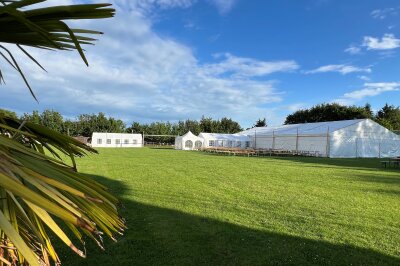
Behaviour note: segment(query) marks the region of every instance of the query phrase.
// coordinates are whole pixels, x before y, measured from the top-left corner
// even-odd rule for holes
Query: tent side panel
[[[381,142],[380,149],[380,157],[400,157],[400,140],[384,140]]]
[[[357,147],[356,138],[354,137],[331,137],[330,142],[330,144],[329,157],[334,158],[353,158],[357,157]]]
[[[320,156],[326,156],[327,144],[327,137],[325,136],[299,136],[298,139],[298,151],[318,152]]]
[[[265,136],[259,135],[261,136],[251,137],[251,140],[256,149],[272,149],[273,147],[273,137],[271,136]]]
[[[296,142],[297,137],[295,136],[276,136],[275,138],[274,149],[292,150],[296,150]]]

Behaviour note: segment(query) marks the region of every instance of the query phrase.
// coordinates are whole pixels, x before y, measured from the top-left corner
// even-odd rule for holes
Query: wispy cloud
[[[358,46],[354,45],[350,45],[349,47],[344,50],[346,52],[352,54],[357,54],[361,53],[361,48]]]
[[[336,72],[341,74],[344,75],[351,73],[358,72],[364,72],[368,73],[372,72],[371,68],[369,67],[359,67],[350,65],[340,64],[331,64],[333,65],[328,65],[322,66],[313,70],[307,71],[304,73],[309,74],[323,73],[330,72]]]
[[[219,63],[208,64],[204,66],[205,71],[210,75],[222,75],[226,74],[235,77],[256,77],[268,75],[277,72],[290,72],[295,70],[299,68],[299,65],[293,60],[271,61],[263,61],[255,59],[250,58],[238,57],[233,55],[229,53],[213,55],[218,58],[224,58]]]
[[[344,104],[353,104],[364,99],[364,98],[377,96],[385,92],[398,91],[400,90],[400,82],[382,82],[380,83],[365,83],[363,88],[358,90],[353,91],[346,93],[340,98],[333,101],[334,102],[336,102]]]
[[[237,0],[210,0],[213,5],[215,5],[221,15],[224,15],[228,13],[233,9],[237,2]]]
[[[266,112],[268,104],[282,101],[283,93],[277,86],[278,83],[268,80],[268,75],[272,73],[292,71],[299,67],[294,60],[266,61],[224,53],[210,62],[200,63],[192,48],[164,35],[160,35],[153,30],[151,21],[141,9],[129,8],[133,3],[129,1],[116,1],[118,10],[116,17],[111,20],[85,22],[85,27],[101,30],[105,32],[97,45],[88,49],[87,56],[91,67],[86,68],[76,53],[29,50],[48,69],[49,73],[45,73],[29,62],[20,62],[28,77],[41,103],[38,107],[32,99],[17,75],[6,75],[6,86],[0,86],[0,94],[13,95],[14,100],[4,99],[5,107],[27,111],[34,109],[55,108],[67,116],[73,116],[83,112],[88,113],[101,111],[130,121],[135,120],[147,121],[152,120],[175,120],[189,118],[198,118],[202,115],[219,116],[228,116],[241,121],[259,118]]]
[[[376,9],[371,12],[371,16],[376,19],[380,19],[382,20],[388,17],[389,16],[394,16],[399,14],[400,8],[400,7],[389,7],[391,8]]]

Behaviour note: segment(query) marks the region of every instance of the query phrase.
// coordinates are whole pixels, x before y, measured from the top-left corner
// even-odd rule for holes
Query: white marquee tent
[[[92,135],[92,147],[113,147],[132,148],[143,147],[143,141],[142,134],[115,133],[102,133],[94,132]]]
[[[200,132],[199,137],[204,140],[204,147],[220,147],[245,148],[250,148],[251,146],[251,139],[249,136],[242,134],[232,134],[210,133],[201,133]]]
[[[252,140],[252,144],[254,148],[277,149],[317,152],[322,156],[335,158],[372,157],[389,157],[400,156],[400,137],[394,133],[369,119],[359,119],[357,120],[350,120],[326,122],[284,125],[276,127],[261,127],[255,128],[241,132],[241,133],[249,136]]]
[[[184,150],[195,150],[199,149],[203,147],[203,139],[200,138],[195,135],[190,131],[185,134],[186,135],[176,137],[175,140],[175,149]]]

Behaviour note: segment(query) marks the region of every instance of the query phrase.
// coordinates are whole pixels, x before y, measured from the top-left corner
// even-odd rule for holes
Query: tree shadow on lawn
[[[377,159],[379,158],[336,158],[314,157],[290,156],[264,156],[254,157],[240,156],[244,158],[255,159],[271,159],[278,160],[284,163],[292,162],[306,164],[313,164],[309,167],[317,167],[326,168],[333,167],[335,168],[340,167],[340,169],[370,170],[374,170],[392,172],[396,172],[400,174],[400,168],[396,167],[392,167],[383,168],[380,162],[381,161],[389,160],[385,158]],[[222,154],[208,153],[203,153],[203,155],[213,156],[218,157],[235,157]]]
[[[80,258],[65,248],[61,248],[60,257],[64,265],[400,265],[400,258],[390,256],[371,250],[348,245],[341,245],[271,232],[260,231],[225,222],[185,213],[178,211],[149,205],[134,201],[128,199],[133,191],[129,189],[121,182],[99,176],[91,176],[97,181],[107,186],[113,194],[122,198],[123,207],[121,213],[126,219],[129,228],[116,244],[106,239],[106,251],[101,251],[89,239],[87,242],[88,258],[84,259]]]

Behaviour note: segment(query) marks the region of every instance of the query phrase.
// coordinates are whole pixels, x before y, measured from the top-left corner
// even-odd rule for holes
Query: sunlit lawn
[[[117,244],[107,240],[105,253],[88,243],[88,258],[84,260],[65,249],[59,254],[65,265],[274,265],[311,265],[400,265],[400,171],[380,169],[379,160],[369,159],[279,158],[255,158],[218,156],[195,152],[143,148],[139,149],[101,149],[100,154],[82,159],[78,162],[80,171],[91,175],[100,182],[107,185],[114,194],[119,196],[123,203],[122,215],[126,218],[129,229]]]

